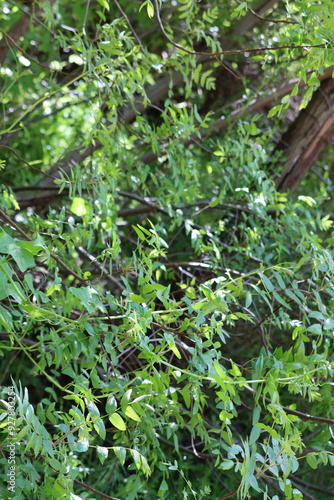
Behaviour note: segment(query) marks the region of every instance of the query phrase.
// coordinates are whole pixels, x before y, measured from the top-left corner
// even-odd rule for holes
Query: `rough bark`
[[[28,29],[30,21],[30,14],[24,14],[11,28],[8,32],[8,34],[16,43],[20,37],[24,35]],[[3,64],[6,58],[8,52],[11,47],[11,45],[7,38],[3,36],[0,42],[0,63]]]
[[[334,79],[331,78],[322,82],[319,88],[314,94],[306,109],[302,110],[297,118],[283,135],[275,151],[282,151],[285,158],[283,162],[283,170],[276,182],[277,189],[282,192],[294,189],[305,175],[312,167],[321,153],[333,136],[334,132]]]

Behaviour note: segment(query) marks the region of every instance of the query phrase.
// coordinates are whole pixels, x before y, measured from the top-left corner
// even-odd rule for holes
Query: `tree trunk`
[[[305,175],[315,163],[319,155],[333,136],[334,130],[334,79],[329,79],[322,82],[319,88],[314,94],[306,109],[302,110],[297,118],[283,135],[276,149],[283,152],[285,159],[283,162],[283,170],[276,182],[277,189],[282,192],[294,189]]]

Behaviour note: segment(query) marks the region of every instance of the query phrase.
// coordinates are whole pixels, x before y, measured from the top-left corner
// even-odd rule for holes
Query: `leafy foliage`
[[[31,6],[28,26],[20,6],[3,0],[0,57],[3,132],[1,138],[0,322],[2,466],[7,472],[9,446],[15,442],[16,491],[2,485],[1,498],[92,499],[101,496],[114,499],[278,499],[297,500],[310,497],[313,488],[320,500],[333,496],[333,386],[334,270],[332,224],[332,183],[325,160],[320,162],[321,174],[305,177],[295,194],[277,192],[274,179],[280,172],[274,147],[287,122],[309,103],[323,73],[333,62],[332,2],[295,1],[262,10],[250,2],[143,2],[42,1]],[[275,91],[297,77],[290,90],[276,100]],[[8,402],[15,393],[15,433],[8,432],[14,405]]]

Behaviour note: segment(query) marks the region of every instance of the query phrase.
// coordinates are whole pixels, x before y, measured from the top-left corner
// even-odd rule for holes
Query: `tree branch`
[[[74,271],[65,264],[54,252],[50,252],[50,257],[54,260],[64,269],[65,269],[67,273],[72,275],[73,276],[84,285],[86,286],[88,285],[87,280],[81,277]],[[8,217],[6,213],[0,208],[0,215],[7,224],[11,226],[22,236],[28,241],[32,242],[34,240],[28,236],[10,217]]]
[[[202,56],[209,57],[214,57],[222,55],[230,55],[261,52],[269,50],[294,49],[300,49],[321,48],[325,47],[325,44],[309,45],[311,44],[296,45],[298,46],[286,45],[273,47],[267,46],[269,47],[254,48],[231,50],[219,51],[211,53],[205,52],[201,52],[190,50],[173,41],[166,32],[161,19],[159,7],[158,0],[153,0],[154,2],[156,16],[161,30],[165,38],[176,48],[182,51],[192,55]]]
[[[309,420],[334,425],[334,419],[327,418],[323,417],[319,417],[308,414],[295,410],[286,407],[282,405],[281,404],[281,408],[288,414],[294,415],[299,417],[300,419],[305,420]],[[245,389],[250,392],[254,394],[257,392],[252,388],[250,386],[244,385]],[[263,398],[266,402],[271,403],[271,401],[268,397],[264,396],[263,397]]]
[[[329,497],[334,497],[334,490],[329,490],[313,484],[303,481],[300,479],[294,476],[290,475],[291,476],[288,476],[291,481],[304,487],[312,490],[320,492],[325,494]]]
[[[82,487],[83,488],[93,492],[94,493],[108,500],[121,500],[121,499],[114,497],[108,495],[86,484],[78,480],[74,479],[74,483]]]

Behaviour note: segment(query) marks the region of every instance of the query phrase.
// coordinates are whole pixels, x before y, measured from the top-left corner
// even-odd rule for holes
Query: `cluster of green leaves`
[[[41,2],[42,16],[19,42],[23,54],[14,45],[2,69],[3,119],[2,151],[6,153],[1,188],[0,278],[1,378],[0,428],[3,433],[1,465],[8,467],[8,447],[14,440],[8,432],[9,394],[15,387],[15,420],[16,493],[2,486],[1,498],[92,499],[101,494],[124,500],[253,498],[300,500],[316,474],[319,500],[325,500],[334,483],[328,481],[334,461],[332,441],[333,395],[334,270],[332,224],[327,208],[332,190],[329,176],[318,183],[319,189],[306,180],[295,197],[276,192],[271,162],[274,139],[267,116],[247,116],[235,122],[233,108],[224,108],[225,120],[231,122],[227,133],[214,134],[222,114],[219,106],[209,113],[204,106],[217,85],[216,76],[225,61],[233,72],[243,71],[244,59],[239,54],[229,61],[201,58],[177,48],[162,37],[155,10],[159,7],[169,37],[189,51],[220,52],[229,36],[246,49],[273,47],[266,55],[245,57],[248,66],[256,67],[255,85],[265,91],[282,82],[282,67],[288,76],[305,75],[309,87],[300,106],[305,106],[318,82],[317,75],[333,61],[329,47],[334,30],[326,9],[313,2],[296,1],[270,15],[275,22],[283,17],[295,24],[266,24],[241,38],[241,23],[251,3],[238,1],[231,6],[212,0],[209,6],[188,0],[170,6],[148,1],[122,7],[100,0],[96,9],[86,2]],[[20,18],[19,8],[4,1],[4,32]],[[244,77],[242,91],[232,95],[247,106],[254,96],[254,89]],[[276,45],[323,45],[312,49],[273,50]],[[289,96],[270,114],[283,116],[291,101]]]

